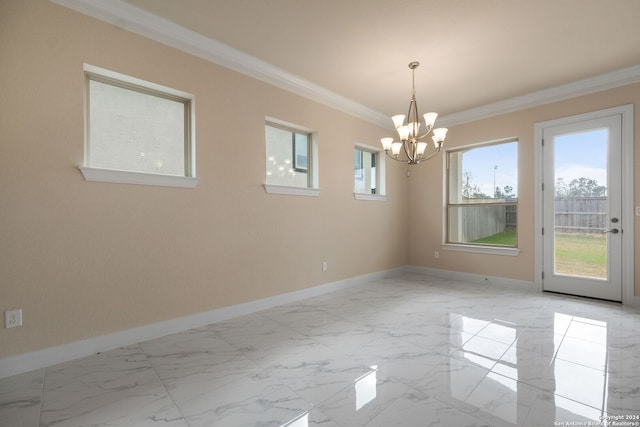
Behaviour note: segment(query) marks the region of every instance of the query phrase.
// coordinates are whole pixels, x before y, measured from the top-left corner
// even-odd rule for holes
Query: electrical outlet
[[[5,327],[10,328],[22,326],[22,309],[18,309],[16,310],[10,310],[5,312]]]
[[[439,259],[440,255],[440,254],[438,250],[434,250],[434,257],[435,259]]]
[[[323,261],[322,264],[322,271],[325,272],[328,270],[328,263],[325,261]]]

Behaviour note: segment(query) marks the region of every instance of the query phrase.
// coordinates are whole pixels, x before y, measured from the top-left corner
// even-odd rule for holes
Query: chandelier
[[[412,165],[431,158],[439,153],[443,145],[448,128],[439,128],[433,129],[434,124],[438,114],[434,112],[424,113],[424,130],[421,135],[421,130],[422,124],[419,118],[415,93],[415,69],[419,66],[419,62],[414,61],[408,65],[412,72],[412,95],[407,116],[403,115],[396,115],[391,118],[399,136],[399,143],[390,137],[382,138],[381,142],[387,155],[395,160]],[[433,150],[428,150],[429,143],[423,140],[431,133],[434,144]]]

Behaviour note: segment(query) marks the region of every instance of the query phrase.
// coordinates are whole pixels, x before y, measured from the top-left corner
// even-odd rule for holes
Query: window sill
[[[520,252],[519,248],[504,247],[486,246],[469,245],[459,244],[442,244],[441,249],[448,251],[454,251],[476,253],[488,254],[493,255],[514,256],[518,256]]]
[[[79,168],[83,175],[86,181],[131,184],[172,187],[187,188],[195,188],[199,180],[193,177],[189,177],[154,174],[126,171],[94,168],[81,166]]]
[[[294,195],[305,196],[318,197],[320,194],[320,190],[316,188],[312,188],[294,187],[264,184],[265,192],[271,194],[275,194]]]
[[[371,194],[355,193],[354,194],[354,198],[357,200],[379,201],[386,201],[386,195]]]

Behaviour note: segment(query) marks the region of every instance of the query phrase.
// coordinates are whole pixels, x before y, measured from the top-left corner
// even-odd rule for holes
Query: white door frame
[[[542,234],[543,220],[543,206],[542,187],[543,183],[542,138],[544,128],[562,125],[581,120],[590,120],[618,114],[622,116],[622,163],[621,167],[622,181],[622,215],[621,219],[622,239],[622,304],[640,306],[640,297],[634,297],[634,218],[633,143],[633,127],[634,121],[633,104],[621,106],[542,122],[534,124],[534,210],[534,226],[535,233],[534,248],[535,256],[534,281],[542,292],[543,252],[543,238]],[[545,183],[553,188],[554,183]]]

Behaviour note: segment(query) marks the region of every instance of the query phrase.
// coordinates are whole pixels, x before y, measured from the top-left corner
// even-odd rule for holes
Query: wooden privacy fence
[[[497,205],[493,206],[488,204],[479,206],[466,206],[461,209],[461,235],[459,241],[469,242],[505,231],[508,228],[515,228],[517,224],[517,206],[513,205]]]
[[[574,198],[555,198],[555,232],[571,233],[600,234],[607,230],[607,197],[578,197]],[[483,206],[472,206],[462,208],[460,221],[461,241],[469,242],[499,233],[507,229],[517,227],[517,206],[509,205],[499,205],[495,206],[485,205]]]
[[[556,232],[569,233],[580,233],[597,234],[602,233],[607,230],[607,197],[578,197],[574,198],[555,198],[555,228]]]
[[[504,231],[506,222],[506,206],[488,206],[483,206],[465,207],[462,211],[462,235],[461,241],[465,242],[469,242]]]

